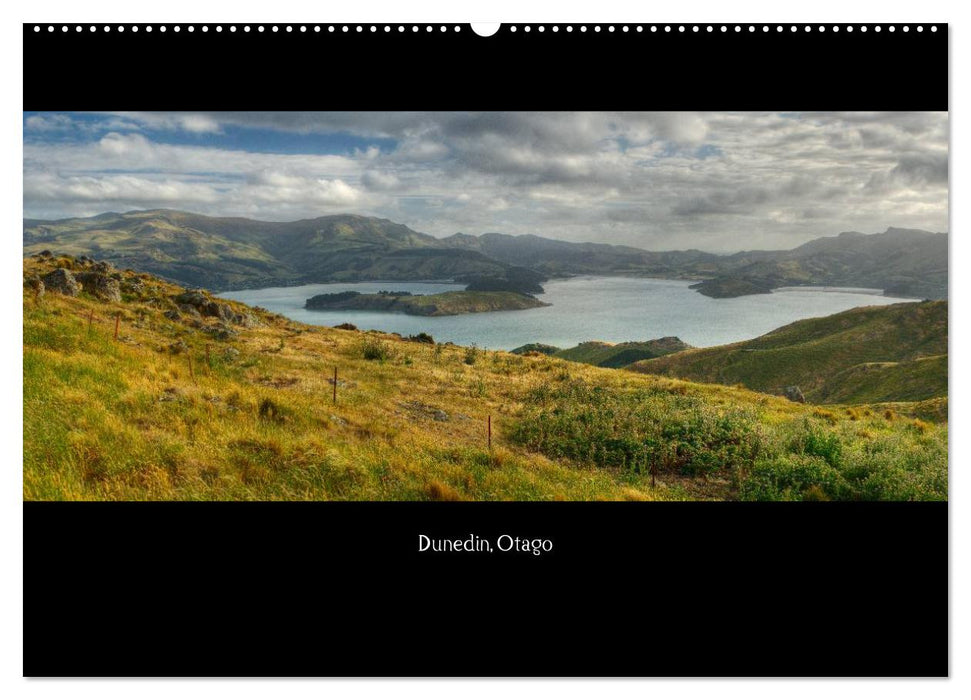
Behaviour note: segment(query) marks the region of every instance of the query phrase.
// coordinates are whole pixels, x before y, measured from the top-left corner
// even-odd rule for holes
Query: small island
[[[341,293],[316,295],[306,301],[305,308],[309,310],[361,310],[391,312],[422,316],[444,316],[484,312],[522,310],[550,306],[530,295],[511,291],[453,291],[426,295],[412,294],[407,292],[383,291],[373,294],[366,294],[350,291]]]
[[[774,286],[781,286],[781,284],[773,284],[764,280],[730,277],[718,277],[720,278],[708,279],[689,286],[705,296],[713,298],[730,298],[758,294],[771,294]]]

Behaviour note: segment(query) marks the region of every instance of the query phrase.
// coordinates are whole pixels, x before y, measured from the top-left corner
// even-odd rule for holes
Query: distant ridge
[[[177,282],[220,290],[328,282],[445,280],[476,281],[513,278],[535,285],[549,278],[586,274],[698,280],[697,291],[716,298],[768,292],[781,286],[818,285],[880,288],[890,295],[938,299],[947,298],[948,264],[948,234],[892,227],[880,235],[852,232],[816,239],[789,251],[749,251],[722,256],[693,249],[660,252],[600,243],[575,243],[529,235],[484,234],[477,236],[460,233],[439,239],[386,219],[349,214],[333,215],[288,222],[267,222],[237,217],[211,217],[175,210],[159,209],[54,220],[23,219],[24,256],[43,251],[104,258],[119,266],[149,272]]]

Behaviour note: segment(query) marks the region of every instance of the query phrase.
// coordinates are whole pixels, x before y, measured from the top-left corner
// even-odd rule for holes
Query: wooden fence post
[[[118,341],[118,336],[120,320],[120,311],[116,315],[114,333],[114,341]]]
[[[488,444],[488,448],[491,452],[492,447],[491,444],[492,431],[491,426],[491,413],[487,419],[487,424]]]
[[[338,371],[338,368],[335,366],[334,370],[333,385],[333,402],[336,406],[337,396]]]

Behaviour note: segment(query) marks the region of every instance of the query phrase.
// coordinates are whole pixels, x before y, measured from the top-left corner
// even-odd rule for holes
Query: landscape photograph
[[[943,501],[948,499],[948,113],[942,112],[64,112],[23,112],[23,496],[24,500],[381,501]]]

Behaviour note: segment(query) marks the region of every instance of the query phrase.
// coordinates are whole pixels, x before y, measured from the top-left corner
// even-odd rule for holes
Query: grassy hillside
[[[690,348],[691,347],[676,337],[666,337],[647,341],[635,341],[620,343],[610,343],[599,341],[588,341],[571,348],[556,351],[553,356],[563,359],[603,367],[620,368],[645,359],[651,359]]]
[[[24,498],[29,499],[582,499],[945,499],[947,494],[947,426],[904,417],[906,407],[823,410],[740,389],[701,385],[538,357],[408,341],[395,336],[301,325],[273,314],[185,290],[143,274],[101,270],[121,290],[118,298],[89,261],[29,258],[24,263]],[[68,297],[36,282],[57,266],[87,276],[84,291]],[[492,450],[487,446],[487,417],[492,416]],[[332,401],[334,367],[338,369],[336,405]]]
[[[753,340],[717,347],[696,349],[637,363],[629,368],[640,372],[722,384],[741,384],[754,390],[782,395],[786,386],[798,385],[808,401],[816,403],[865,403],[895,401],[917,401],[947,395],[947,301],[939,301],[859,308],[826,317],[798,321]]]
[[[307,300],[305,308],[321,310],[345,309],[352,310],[375,310],[423,316],[443,316],[473,313],[530,309],[550,306],[532,296],[508,291],[451,291],[435,294],[397,294],[391,293],[363,294],[352,292],[318,295]]]

